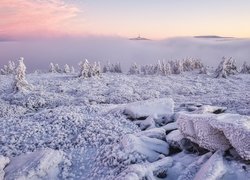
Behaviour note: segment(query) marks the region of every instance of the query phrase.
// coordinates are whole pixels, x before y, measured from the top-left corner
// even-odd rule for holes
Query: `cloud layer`
[[[68,32],[72,33],[73,29],[71,22],[77,15],[81,11],[75,5],[67,4],[61,0],[0,0],[0,37],[3,38],[33,37],[40,36],[46,36],[51,37],[60,35]]]

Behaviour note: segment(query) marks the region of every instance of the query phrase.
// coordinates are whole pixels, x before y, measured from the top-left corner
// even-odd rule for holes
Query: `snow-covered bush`
[[[4,67],[0,70],[2,75],[14,74],[15,72],[15,68],[16,66],[14,62],[13,61],[9,61],[8,64],[9,65],[4,65]]]
[[[128,73],[131,74],[140,74],[140,70],[137,64],[135,63],[133,63],[130,68]]]
[[[26,80],[26,67],[23,61],[24,61],[24,59],[22,56],[19,60],[19,63],[17,68],[16,69],[15,81],[14,90],[17,91],[31,90],[32,88],[32,87]]]
[[[80,72],[79,77],[87,78],[90,77],[96,76],[100,76],[101,72],[100,73],[101,69],[101,66],[99,62],[97,64],[95,61],[93,65],[89,63],[87,59],[85,59],[85,62],[81,62],[79,63],[80,67]]]
[[[104,65],[103,69],[103,73],[111,72],[114,73],[122,73],[121,65],[120,62],[114,63],[116,64],[112,64],[109,62],[105,65]]]
[[[204,66],[200,68],[199,74],[207,74],[207,67]]]
[[[246,74],[250,74],[250,65],[246,65],[248,64],[245,62],[244,62],[241,68],[240,74],[241,73]]]
[[[179,74],[183,72],[184,71],[183,68],[183,62],[179,60],[177,61],[170,61],[172,72],[172,74]]]
[[[222,60],[215,71],[216,78],[220,78],[221,77],[225,78],[230,75],[233,75],[237,73],[237,68],[235,62],[236,61],[231,58],[227,59],[224,57],[223,56]]]

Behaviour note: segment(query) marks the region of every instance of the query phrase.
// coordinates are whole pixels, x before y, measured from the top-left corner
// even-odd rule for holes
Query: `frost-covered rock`
[[[121,144],[126,153],[131,153],[136,152],[145,156],[149,162],[153,162],[157,160],[162,156],[160,155],[168,155],[169,151],[169,144],[164,141],[154,138],[150,138],[146,136],[142,136],[138,137],[134,135],[130,134],[128,135],[126,135],[121,138]]]
[[[142,136],[147,136],[147,137],[159,139],[164,140],[166,135],[166,130],[163,128],[155,128],[151,129],[148,130],[144,131],[142,131],[134,134],[139,137]]]
[[[193,180],[195,176],[200,169],[203,164],[212,156],[212,153],[210,152],[208,153],[207,153],[203,155],[196,161],[187,166],[186,169],[182,172],[181,173],[179,177],[178,176],[178,180]]]
[[[250,139],[249,141],[250,135],[250,117],[248,116],[244,116],[237,114],[227,114],[229,113],[220,115],[215,119],[210,122],[210,125],[214,128],[219,130],[223,132],[226,137],[229,141],[232,146],[234,147],[241,157],[247,160],[250,160]]]
[[[59,169],[59,164],[63,162],[65,157],[63,152],[50,149],[45,149],[43,150],[38,150],[34,152],[23,154],[19,156],[10,159],[10,162],[6,168],[4,169],[5,173],[5,178],[8,179],[58,179]]]
[[[4,168],[8,165],[10,161],[8,157],[3,157],[5,156],[0,155],[0,179],[4,179],[5,173]]]
[[[174,109],[174,101],[170,98],[162,98],[160,99],[150,100],[142,101],[131,103],[125,106],[124,114],[128,115],[129,117],[134,119],[143,118],[147,117],[151,115],[157,115],[172,114]]]
[[[155,179],[158,177],[162,178],[167,177],[167,172],[169,168],[173,165],[173,159],[170,157],[166,157],[162,159],[153,163],[149,163],[132,165],[128,166],[128,168],[121,173],[117,178],[117,179],[122,180],[132,180],[151,179]]]
[[[227,172],[227,167],[223,160],[223,152],[219,151],[218,151],[212,155],[209,159],[201,168],[196,175],[195,174],[194,180],[201,180],[199,179],[207,180],[211,180],[222,179],[223,175]]]
[[[217,115],[209,113],[205,114],[196,114],[180,113],[177,119],[178,126],[183,135],[192,141],[198,144],[202,147],[212,151],[217,150],[226,150],[230,148],[230,147],[234,147],[241,157],[247,160],[250,160],[250,144],[249,140],[250,134],[250,116],[244,116],[237,114],[232,114],[226,113]]]
[[[181,148],[182,144],[181,142],[184,137],[179,130],[173,130],[175,131],[171,131],[168,135],[167,133],[166,140],[170,146],[177,148]]]
[[[223,132],[217,129],[213,128],[210,124],[211,121],[216,119],[217,116],[213,114],[196,114],[180,113],[177,118],[177,122],[179,129],[183,135],[192,141],[198,144],[202,147],[212,151],[220,149],[221,150],[226,150],[230,148],[231,146],[230,142],[228,140],[223,133]]]

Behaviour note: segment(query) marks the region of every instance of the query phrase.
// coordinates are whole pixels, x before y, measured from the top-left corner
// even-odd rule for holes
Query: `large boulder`
[[[133,119],[145,118],[149,116],[156,115],[156,116],[168,114],[173,114],[174,110],[174,102],[172,98],[160,98],[162,99],[157,99],[142,101],[131,103],[125,106],[124,113],[125,114],[129,117]]]
[[[211,113],[197,114],[190,113],[184,112],[180,112],[177,118],[178,127],[180,131],[184,136],[200,146],[207,149],[212,151],[219,150],[225,151],[231,147],[234,147],[241,157],[247,160],[250,160],[250,143],[249,139],[250,135],[250,116],[243,116],[238,114],[234,114],[226,113],[216,115]]]

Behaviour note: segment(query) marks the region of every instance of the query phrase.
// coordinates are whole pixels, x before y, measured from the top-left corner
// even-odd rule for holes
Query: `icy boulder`
[[[117,179],[122,180],[133,180],[150,179],[163,178],[167,177],[167,172],[170,167],[172,167],[173,163],[173,159],[170,157],[166,157],[162,159],[153,163],[137,164],[128,166],[128,168],[121,173],[117,178]]]
[[[222,131],[233,147],[234,147],[241,157],[247,160],[250,160],[250,117],[248,116],[244,116],[237,114],[232,114],[226,113],[228,114],[223,114],[218,116],[217,118],[210,122],[211,126],[216,129]]]
[[[247,160],[250,160],[250,143],[249,139],[250,135],[250,116],[244,116],[237,114],[232,114],[226,113],[217,115],[209,113],[203,114],[195,114],[185,113],[181,112],[177,118],[177,122],[179,129],[184,136],[197,144],[202,147],[212,151],[217,150],[226,150],[230,148],[230,147],[234,147],[241,157]]]
[[[224,162],[223,157],[223,153],[220,151],[218,151],[212,155],[209,159],[201,168],[196,175],[195,174],[194,180],[201,180],[201,179],[205,180],[209,180],[214,179],[214,180],[218,179],[222,179],[223,175],[227,172],[227,166]]]
[[[4,169],[9,162],[10,161],[9,158],[5,157],[0,155],[0,179],[4,179],[4,175],[5,175]]]
[[[225,136],[223,132],[217,129],[213,128],[210,124],[211,120],[216,120],[217,116],[213,114],[196,114],[180,113],[177,118],[177,122],[179,129],[184,136],[197,144],[202,147],[212,151],[217,150],[226,150],[230,148],[231,146],[230,142],[228,140]]]
[[[39,150],[35,152],[27,153],[10,159],[10,163],[9,164],[5,169],[5,178],[8,179],[58,179],[57,176],[59,172],[59,165],[64,159],[64,155],[62,151],[58,151],[51,149],[46,149],[44,150]]]
[[[157,160],[163,155],[168,155],[169,151],[169,145],[165,141],[154,138],[150,138],[146,136],[142,136],[138,137],[134,135],[130,134],[123,136],[121,140],[122,149],[124,149],[125,153],[129,154],[132,153],[136,152],[145,156],[149,162],[153,162]]]
[[[142,101],[131,103],[125,106],[124,114],[128,115],[131,119],[145,118],[151,115],[156,115],[173,114],[174,108],[174,102],[172,98],[160,98],[162,99],[157,99]]]

